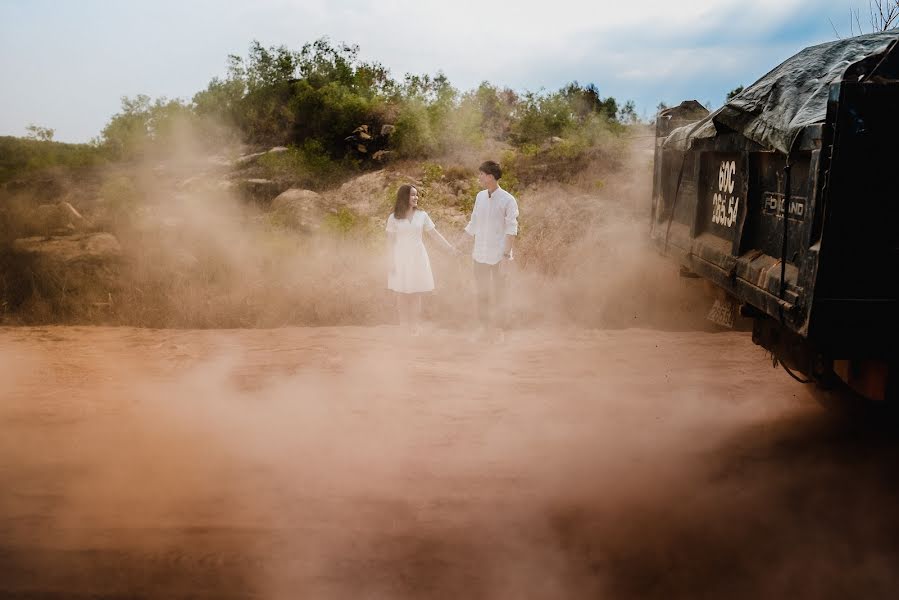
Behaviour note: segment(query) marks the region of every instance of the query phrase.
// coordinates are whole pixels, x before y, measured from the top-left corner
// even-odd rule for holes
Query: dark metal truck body
[[[693,101],[661,112],[657,118],[651,239],[659,250],[679,261],[682,267],[722,288],[754,321],[752,338],[798,378],[797,372],[827,388],[840,384],[871,400],[895,399],[897,392],[897,361],[899,258],[899,33],[894,31],[844,40],[804,50],[772,71],[712,115]]]

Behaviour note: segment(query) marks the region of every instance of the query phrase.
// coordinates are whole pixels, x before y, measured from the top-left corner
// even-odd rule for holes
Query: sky
[[[869,32],[868,0],[526,0],[504,1],[474,0],[251,0],[225,2],[209,0],[0,0],[0,135],[24,136],[29,124],[52,128],[58,141],[85,142],[99,135],[109,118],[120,110],[123,95],[189,99],[215,76],[225,75],[228,54],[245,56],[253,39],[267,46],[285,45],[294,49],[322,37],[358,45],[362,60],[381,62],[396,78],[408,73],[444,73],[456,88],[467,91],[483,81],[521,91],[555,90],[570,81],[596,84],[602,96],[635,101],[638,113],[648,119],[661,101],[671,105],[690,98],[719,107],[730,89],[749,84],[804,47],[850,36],[850,10],[859,9],[861,26]]]

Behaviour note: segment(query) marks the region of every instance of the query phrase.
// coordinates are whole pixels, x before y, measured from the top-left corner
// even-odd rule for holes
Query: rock
[[[305,189],[295,188],[291,188],[280,194],[272,201],[272,210],[278,210],[290,206],[296,202],[320,202],[322,199],[321,195],[314,191]]]
[[[57,265],[70,265],[74,263],[101,263],[115,261],[121,258],[122,252],[121,247],[116,237],[109,233],[92,233],[63,236],[46,237],[38,236],[18,239],[13,242],[13,252],[24,255],[29,255],[35,258]]]
[[[396,130],[396,126],[391,124],[382,124],[380,135],[383,136],[389,136],[393,134]]]
[[[65,230],[68,222],[64,215],[60,212],[55,204],[44,204],[38,206],[34,209],[32,222],[35,230],[42,233],[48,234],[53,231],[61,230]]]
[[[186,179],[179,181],[175,183],[175,189],[179,190],[192,191],[196,191],[205,182],[205,178],[201,176],[193,176]]]
[[[391,193],[399,183],[415,183],[411,180],[400,174],[381,169],[357,177],[345,183],[335,191],[327,192],[328,206],[344,206],[357,215],[374,216],[387,215],[393,206],[394,200]]]
[[[42,235],[65,234],[83,230],[89,225],[85,218],[67,201],[54,204],[46,204],[40,205],[34,209],[32,226],[31,230]]]
[[[59,205],[63,213],[68,216],[76,227],[80,224],[86,224],[86,220],[70,203],[66,202],[61,202]]]
[[[50,178],[43,179],[32,179],[14,180],[4,183],[0,188],[9,193],[27,195],[34,201],[43,201],[47,202],[62,195],[65,191],[63,184],[58,180]]]
[[[197,175],[177,182],[174,187],[179,192],[194,194],[208,194],[231,190],[236,185],[232,181],[204,175]]]
[[[292,188],[277,196],[272,202],[272,212],[276,220],[289,227],[309,232],[318,230],[327,211],[324,200],[320,194],[310,190]]]
[[[235,181],[235,187],[245,200],[264,205],[268,203],[286,189],[286,185],[277,181],[266,179],[244,179]]]
[[[372,155],[372,159],[379,162],[387,162],[393,156],[394,152],[386,150],[379,150]]]
[[[228,169],[231,165],[231,160],[227,156],[223,155],[213,155],[206,158],[207,165],[216,169]]]
[[[563,138],[556,136],[554,136],[550,138],[549,142],[554,145],[562,142]]]
[[[267,152],[270,154],[274,154],[286,152],[290,149],[287,147],[281,146],[277,146],[272,148]]]
[[[264,151],[241,156],[235,160],[235,166],[239,168],[247,167],[253,164],[262,156],[267,153]]]
[[[14,240],[12,247],[12,258],[23,278],[39,295],[50,300],[55,311],[60,311],[55,315],[78,313],[91,306],[111,305],[113,297],[118,295],[121,283],[122,250],[117,239],[109,233],[94,233],[54,237],[31,237]]]

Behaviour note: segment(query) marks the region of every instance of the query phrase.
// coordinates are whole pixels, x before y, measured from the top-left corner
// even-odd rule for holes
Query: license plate
[[[736,303],[729,300],[718,300],[716,299],[706,318],[711,321],[721,326],[733,329],[734,325],[734,318],[737,307]]]

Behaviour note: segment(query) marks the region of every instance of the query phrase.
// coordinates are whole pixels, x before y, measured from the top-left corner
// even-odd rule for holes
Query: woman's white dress
[[[423,232],[435,229],[435,225],[427,213],[421,210],[414,210],[410,219],[398,219],[392,214],[388,217],[386,231],[394,234],[395,242],[392,249],[394,269],[388,275],[388,288],[398,293],[417,293],[433,291],[435,286],[429,259],[423,240]]]

